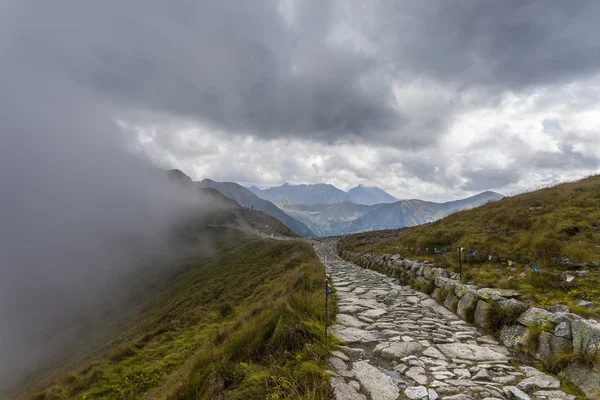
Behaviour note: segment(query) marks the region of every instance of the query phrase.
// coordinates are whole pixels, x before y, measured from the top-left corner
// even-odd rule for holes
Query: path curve
[[[330,361],[332,378],[331,386],[337,400],[389,400],[406,399],[445,400],[496,399],[541,400],[552,399],[571,400],[576,399],[560,390],[560,381],[531,367],[522,365],[494,338],[461,320],[453,313],[436,303],[431,297],[408,286],[400,286],[396,280],[380,273],[362,268],[336,256],[336,239],[311,240],[334,285],[339,310],[330,332],[344,343],[340,351],[333,351]]]

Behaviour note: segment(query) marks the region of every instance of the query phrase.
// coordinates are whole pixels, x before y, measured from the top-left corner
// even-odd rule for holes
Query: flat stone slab
[[[336,323],[344,326],[349,327],[361,328],[367,325],[367,324],[350,315],[346,314],[338,314],[336,317]]]
[[[387,311],[384,309],[378,308],[380,309],[370,309],[363,312],[359,314],[360,316],[370,318],[376,318],[381,316],[387,314]]]
[[[507,361],[508,357],[489,348],[477,345],[464,343],[449,343],[447,344],[439,344],[437,347],[443,354],[450,358],[459,358],[464,360],[475,361]]]
[[[329,332],[331,333],[341,341],[347,344],[376,342],[382,339],[384,335],[377,331],[368,331],[357,328],[351,327],[346,327],[339,325],[335,325],[329,328]]]
[[[390,343],[389,347],[383,348],[381,352],[381,357],[385,359],[394,360],[403,358],[409,355],[415,354],[423,349],[423,346],[418,343],[414,342],[394,342]]]
[[[364,389],[369,395],[372,400],[396,400],[400,394],[399,389],[394,382],[392,378],[375,367],[371,365],[366,361],[360,361],[353,364],[353,370],[357,379],[358,379]]]

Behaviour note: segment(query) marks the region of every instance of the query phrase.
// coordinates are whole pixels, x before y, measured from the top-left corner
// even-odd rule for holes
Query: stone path
[[[397,284],[395,280],[382,274],[362,268],[340,259],[335,252],[335,241],[315,242],[314,246],[331,278],[337,296],[338,312],[335,325],[329,331],[344,343],[340,351],[333,352],[330,361],[332,378],[331,384],[336,399],[353,400],[439,399],[444,400],[495,399],[555,399],[570,400],[576,398],[560,391],[560,381],[529,366],[520,366],[507,349],[499,344],[497,340],[462,321],[454,314],[436,303],[432,298],[409,287]]]

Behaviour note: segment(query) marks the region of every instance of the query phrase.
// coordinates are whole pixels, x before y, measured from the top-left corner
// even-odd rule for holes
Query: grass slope
[[[311,247],[303,242],[266,240],[246,236],[234,229],[213,228],[214,252],[187,261],[182,267],[182,272],[155,296],[150,307],[142,314],[136,327],[124,336],[128,340],[115,346],[103,355],[57,380],[31,398],[37,400],[80,399],[266,399],[328,399],[329,391],[325,371],[328,348],[323,341],[323,268]]]
[[[600,176],[593,176],[577,182],[564,184],[496,201],[474,209],[457,213],[432,223],[395,231],[386,231],[352,235],[347,242],[348,249],[357,252],[400,253],[412,259],[429,259],[454,271],[458,271],[458,261],[455,249],[460,245],[468,250],[477,249],[477,256],[466,255],[463,280],[487,287],[504,287],[517,289],[525,293],[532,302],[541,306],[548,306],[560,303],[569,305],[573,311],[588,316],[600,314],[600,307],[585,309],[576,305],[573,299],[582,299],[600,303]],[[410,251],[411,247],[424,249],[445,248],[453,249],[448,254],[435,256],[429,253]],[[566,282],[562,273],[576,270],[591,270],[583,277],[579,277],[570,283]],[[532,272],[529,265],[537,265],[541,271],[538,275]],[[506,260],[516,261],[517,265],[511,268],[507,266]],[[489,261],[487,255],[494,255],[493,261]]]

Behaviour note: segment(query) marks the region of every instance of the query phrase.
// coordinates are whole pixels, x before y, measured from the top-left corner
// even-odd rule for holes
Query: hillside
[[[398,199],[379,188],[375,186],[358,185],[347,192],[350,198],[350,201],[354,203],[368,205],[372,205],[386,203],[393,203],[398,201]]]
[[[252,209],[243,207],[236,201],[224,195],[216,189],[208,187],[200,187],[192,181],[192,179],[179,170],[171,170],[166,172],[170,179],[179,183],[187,190],[193,192],[198,192],[200,196],[199,198],[202,203],[207,203],[204,207],[208,208],[211,212],[204,212],[196,221],[195,227],[202,226],[226,226],[238,228],[246,231],[253,230],[269,234],[293,237],[297,236],[291,229],[274,217],[257,209]],[[192,220],[187,220],[184,224],[189,226]]]
[[[430,259],[453,270],[458,270],[458,261],[455,249],[460,246],[464,248],[465,278],[482,286],[497,286],[518,289],[526,294],[531,301],[542,306],[548,306],[559,303],[568,304],[574,310],[585,315],[600,313],[600,176],[594,176],[577,182],[561,184],[556,186],[504,199],[470,210],[459,212],[432,223],[400,230],[353,235],[348,242],[349,249],[360,252],[375,251],[381,253],[402,253],[411,258],[420,259]],[[596,302],[596,307],[578,305],[576,299]],[[576,277],[572,282],[566,283],[565,273]],[[538,266],[538,274],[532,270],[531,265]],[[445,248],[452,250],[447,253],[441,251]],[[432,255],[436,248],[440,254]],[[514,265],[508,266],[508,259]]]
[[[259,197],[246,188],[238,184],[230,182],[216,182],[209,179],[205,179],[199,183],[201,187],[214,189],[218,191],[229,198],[234,200],[242,206],[247,208],[261,211],[275,218],[301,237],[311,237],[315,235],[306,225],[290,216],[284,212],[272,203]]]
[[[287,214],[304,223],[315,233],[320,236],[334,236],[346,231],[353,221],[368,212],[383,206],[383,204],[371,206],[346,202],[331,204],[327,204],[307,205],[293,202],[288,200],[277,203],[277,206],[283,209]]]
[[[212,251],[202,251],[170,266],[171,278],[159,282],[137,300],[145,305],[143,311],[125,323],[121,323],[119,333],[94,350],[88,349],[89,356],[70,371],[65,368],[58,378],[42,381],[40,375],[31,378],[31,388],[38,387],[38,392],[30,400],[86,399],[127,400],[136,398],[174,399],[256,398],[327,399],[329,392],[325,370],[328,348],[322,344],[323,307],[321,294],[322,266],[311,247],[301,242],[264,240],[249,236],[230,228],[205,228],[201,234],[212,239]],[[86,342],[88,347],[94,346],[90,336]]]

